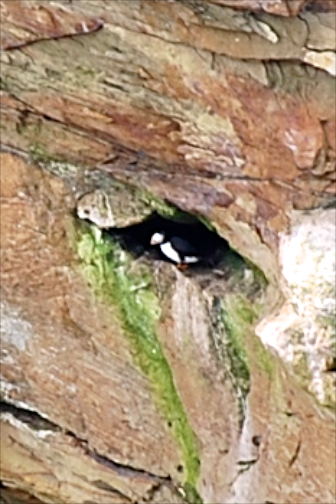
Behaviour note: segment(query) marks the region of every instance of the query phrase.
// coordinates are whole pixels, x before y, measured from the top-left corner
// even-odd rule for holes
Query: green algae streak
[[[160,315],[160,308],[158,300],[151,287],[152,281],[150,271],[144,266],[131,260],[130,256],[115,243],[102,237],[101,231],[94,227],[86,228],[79,229],[79,238],[77,244],[78,255],[81,261],[81,270],[97,295],[113,304],[114,308],[118,311],[123,328],[132,346],[135,362],[150,380],[160,409],[172,431],[181,453],[185,468],[184,492],[188,498],[188,502],[195,504],[202,502],[195,488],[197,483],[200,467],[199,451],[196,437],[189,424],[188,419],[174,384],[172,373],[156,334],[156,323]]]

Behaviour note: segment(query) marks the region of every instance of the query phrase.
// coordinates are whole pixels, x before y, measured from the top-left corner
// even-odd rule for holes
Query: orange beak
[[[188,269],[188,264],[184,263],[181,263],[177,265],[177,267],[180,271],[184,271]]]

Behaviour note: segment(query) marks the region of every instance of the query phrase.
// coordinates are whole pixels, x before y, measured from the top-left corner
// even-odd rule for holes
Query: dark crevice
[[[289,467],[292,467],[295,462],[297,459],[299,455],[301,448],[301,440],[299,440],[296,447],[295,451],[289,462]]]
[[[106,468],[110,469],[122,477],[131,478],[144,478],[153,483],[156,488],[159,485],[165,485],[175,492],[177,491],[170,476],[158,476],[141,469],[129,467],[113,461],[105,456],[99,454],[93,449],[89,448],[87,440],[77,437],[73,432],[64,430],[54,423],[40,416],[38,413],[15,406],[4,401],[0,401],[0,412],[5,413],[9,413],[14,417],[34,430],[50,430],[56,432],[64,431],[64,435],[71,437],[77,441],[79,446],[83,449],[84,453],[92,459]],[[101,489],[104,484],[104,489],[125,496],[115,489],[111,487],[109,489],[105,488],[107,484],[97,481],[90,482]]]
[[[156,475],[147,471],[140,469],[135,469],[115,462],[104,456],[97,454],[93,449],[86,448],[85,451],[90,457],[100,464],[116,472],[121,476],[131,478],[137,478],[141,477],[157,483],[168,484],[172,481],[170,476],[165,477]]]
[[[157,212],[153,213],[141,222],[121,228],[105,228],[102,233],[105,240],[117,243],[135,259],[140,259],[150,267],[159,261],[169,262],[175,265],[183,274],[196,280],[202,290],[206,290],[215,296],[222,296],[230,292],[239,292],[243,281],[248,300],[252,301],[258,297],[262,290],[268,283],[262,271],[230,247],[229,243],[216,232],[209,223],[205,223],[195,216],[182,211],[178,208],[168,204],[172,217],[165,217]],[[161,248],[162,244],[154,245],[150,243],[153,235],[158,232],[164,234],[166,241],[177,251],[181,241],[185,242],[182,248],[186,247],[191,252],[186,254],[186,259],[191,256],[196,257],[198,261],[191,263],[187,260],[168,257]],[[92,225],[90,221],[85,219],[85,214],[81,214],[81,220],[87,224]],[[245,279],[246,270],[251,270],[248,283]],[[110,255],[113,263],[113,246]]]
[[[67,33],[62,33],[58,35],[43,36],[29,40],[25,40],[6,45],[3,49],[5,51],[9,51],[23,48],[40,42],[44,42],[52,40],[57,40],[67,38],[74,38],[79,36],[86,35],[96,32],[100,30],[104,27],[103,21],[99,19],[95,19],[91,21],[92,25],[91,27],[86,26],[81,26],[80,30]]]
[[[110,88],[119,90],[125,92],[125,87],[119,84],[111,82],[104,78],[103,83],[104,84]]]
[[[195,217],[178,211],[178,217],[174,219],[167,218],[155,212],[142,222],[123,228],[112,228],[105,230],[105,236],[116,241],[136,258],[145,255],[148,259],[175,262],[167,257],[162,251],[160,245],[151,245],[151,239],[155,232],[163,233],[166,240],[173,245],[174,249],[187,256],[196,256],[198,261],[188,265],[188,269],[195,271],[207,268],[213,268],[218,267],[225,258],[226,255],[230,250],[228,243],[215,232],[210,230],[208,227]]]
[[[336,357],[333,357],[327,361],[326,366],[325,372],[336,372]]]
[[[18,407],[5,401],[0,401],[0,413],[9,413],[23,423],[29,426],[31,429],[36,431],[41,430],[49,430],[58,432],[62,429],[54,423],[49,420],[42,417],[41,415],[34,411]]]

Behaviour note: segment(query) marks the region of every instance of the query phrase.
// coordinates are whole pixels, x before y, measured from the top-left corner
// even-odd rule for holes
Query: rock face
[[[334,209],[314,210],[308,214],[296,213],[292,214],[292,226],[291,233],[282,235],[279,251],[279,262],[282,267],[285,282],[283,286],[288,301],[276,316],[262,321],[257,330],[263,341],[277,350],[281,357],[297,371],[297,376],[310,391],[314,393],[321,403],[335,403],[335,381],[331,374],[325,372],[329,362],[331,366],[335,358],[335,293],[336,217]]]
[[[335,501],[335,341],[335,119],[334,74],[335,40],[333,2],[268,0],[215,0],[203,3],[168,1],[10,1],[1,1],[2,80],[1,227],[1,347],[2,502],[191,503],[331,503]],[[183,211],[197,216],[224,238],[240,255],[229,251],[216,267],[182,270],[146,255],[136,258],[106,237],[100,228],[128,226],[141,221],[155,211],[175,219]]]

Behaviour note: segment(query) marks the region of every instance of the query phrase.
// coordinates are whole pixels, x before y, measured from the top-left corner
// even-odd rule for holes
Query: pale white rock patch
[[[100,228],[109,228],[115,226],[115,220],[107,194],[101,190],[96,190],[89,193],[85,194],[78,200],[77,209],[77,213],[79,218],[83,219],[87,219],[95,224]]]
[[[301,382],[322,403],[335,404],[335,390],[333,373],[326,373],[327,363],[335,356],[335,325],[336,303],[335,269],[336,246],[336,216],[334,208],[307,212],[293,212],[290,233],[280,235],[279,262],[282,272],[282,289],[287,300],[279,312],[265,319],[257,326],[256,331],[264,343],[276,350],[285,362],[290,366]]]
[[[304,55],[303,60],[304,62],[309,64],[315,67],[323,69],[331,75],[334,76],[336,75],[336,57],[335,52],[331,51],[323,51],[319,52],[317,51],[307,50]]]
[[[19,308],[12,306],[5,302],[1,302],[0,309],[1,310],[0,325],[1,337],[4,344],[7,343],[15,346],[19,352],[26,351],[28,342],[33,338],[33,332],[32,325],[26,320],[20,312]]]

